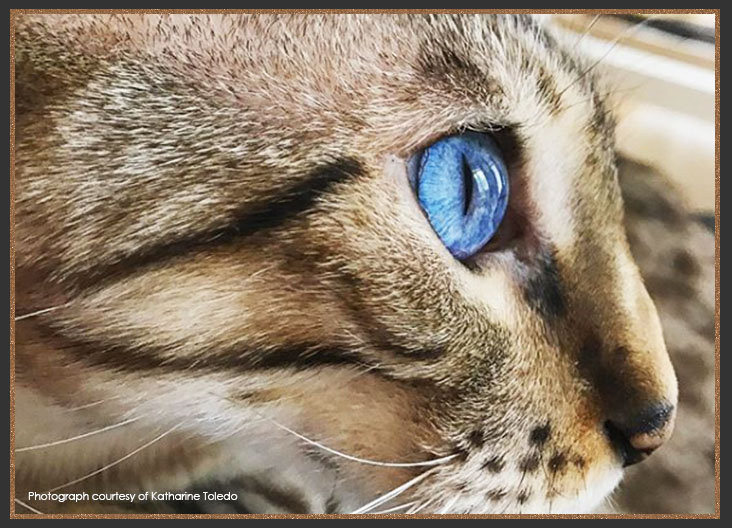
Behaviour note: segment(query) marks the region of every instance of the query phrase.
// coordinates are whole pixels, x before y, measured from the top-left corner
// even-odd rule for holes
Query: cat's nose
[[[632,465],[643,460],[664,443],[671,436],[675,419],[675,407],[666,403],[653,406],[640,413],[617,414],[605,422],[605,431],[610,441],[622,458],[624,466]]]

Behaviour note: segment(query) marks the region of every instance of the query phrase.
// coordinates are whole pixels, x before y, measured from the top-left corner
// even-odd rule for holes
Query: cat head
[[[402,511],[476,512],[586,512],[617,486],[624,465],[636,462],[661,444],[672,428],[677,389],[656,313],[631,256],[622,225],[623,209],[616,175],[612,118],[592,70],[527,16],[292,16],[171,16],[27,15],[16,20],[16,314],[52,309],[18,321],[16,329],[17,382],[22,387],[67,408],[104,399],[94,410],[96,420],[138,416],[137,425],[171,426],[212,463],[188,474],[216,478],[217,472],[265,480],[270,488],[298,481],[304,510],[353,511],[375,512],[407,504]],[[439,142],[469,134],[489,138],[506,171],[508,190],[505,214],[491,239],[468,257],[450,252],[420,198],[414,161]],[[151,479],[144,452],[127,468],[120,465],[117,484]]]

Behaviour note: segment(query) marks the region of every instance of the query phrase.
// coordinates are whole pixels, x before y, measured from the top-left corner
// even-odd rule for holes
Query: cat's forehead
[[[212,98],[241,109],[255,108],[272,123],[271,131],[287,123],[304,128],[307,123],[349,133],[360,125],[390,142],[389,149],[414,148],[414,142],[459,128],[486,125],[534,125],[547,115],[577,104],[580,113],[591,114],[599,101],[593,97],[592,76],[537,23],[535,17],[520,15],[297,15],[134,15],[34,16],[32,26],[50,46],[59,45],[67,53],[97,59],[101,69],[112,69],[121,60],[140,64],[145,77],[172,75],[189,83],[193,89],[205,92]]]

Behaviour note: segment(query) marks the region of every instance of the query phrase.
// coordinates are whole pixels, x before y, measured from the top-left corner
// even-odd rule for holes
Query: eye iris
[[[458,259],[465,259],[473,255],[485,245],[496,232],[505,213],[508,200],[508,175],[497,145],[488,135],[471,132],[443,138],[425,149],[422,154],[415,183],[418,199],[435,231],[450,252]]]

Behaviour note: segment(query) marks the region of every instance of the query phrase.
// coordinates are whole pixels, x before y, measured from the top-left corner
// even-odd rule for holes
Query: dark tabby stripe
[[[539,95],[547,106],[554,117],[562,111],[562,102],[560,93],[554,77],[542,66],[539,66],[538,80],[537,80]]]
[[[379,372],[379,366],[370,364],[368,360],[347,349],[332,347],[320,347],[304,344],[289,347],[265,348],[239,348],[226,351],[204,352],[199,356],[193,357],[165,355],[165,350],[160,347],[139,348],[115,343],[105,343],[71,338],[58,334],[50,327],[36,323],[36,328],[40,335],[81,363],[94,366],[100,366],[110,370],[139,373],[143,371],[175,373],[189,370],[214,372],[235,371],[250,373],[254,371],[283,368],[296,368],[301,369],[339,365],[356,365],[363,368],[367,367],[373,372]]]
[[[553,252],[547,252],[540,260],[541,266],[528,281],[523,290],[525,299],[533,309],[546,319],[551,319],[562,316],[567,312],[566,303],[564,297],[562,281]]]
[[[97,286],[100,281],[107,282],[120,279],[143,267],[163,262],[181,256],[189,255],[202,249],[227,245],[237,240],[268,230],[276,229],[294,218],[304,214],[315,205],[320,197],[332,191],[335,186],[363,174],[364,170],[361,162],[356,159],[345,157],[316,168],[302,181],[290,188],[286,189],[278,196],[260,203],[248,204],[234,223],[226,227],[195,234],[185,238],[166,242],[141,249],[138,253],[132,254],[113,264],[96,268],[78,278],[80,287]]]
[[[363,293],[369,291],[370,287],[356,275],[345,269],[338,269],[335,276],[343,286],[340,292],[340,297],[351,314],[352,320],[356,323],[363,334],[368,340],[370,345],[377,349],[388,351],[396,356],[401,356],[408,359],[428,362],[438,360],[446,355],[447,351],[443,346],[435,346],[427,347],[421,346],[417,343],[410,343],[398,336],[382,323],[369,305],[361,300],[365,297]]]

